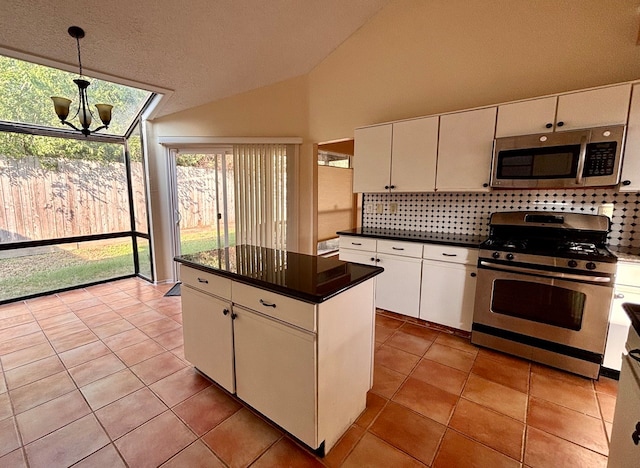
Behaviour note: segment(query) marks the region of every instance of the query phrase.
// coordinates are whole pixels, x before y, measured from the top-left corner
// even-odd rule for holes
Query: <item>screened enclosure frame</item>
[[[137,230],[135,219],[136,214],[134,203],[131,167],[131,161],[128,140],[138,127],[140,130],[140,142],[142,150],[142,160],[147,231],[151,225],[149,199],[149,189],[146,169],[147,163],[146,153],[144,146],[141,116],[156,95],[152,94],[132,123],[124,135],[93,134],[86,137],[78,132],[71,131],[5,121],[0,121],[0,133],[15,133],[92,142],[118,144],[122,146],[126,183],[130,230],[106,233],[65,237],[59,237],[46,239],[0,243],[0,252],[27,248],[52,246],[73,243],[96,241],[111,239],[131,239],[134,271],[132,273],[66,287],[59,288],[13,298],[0,300],[0,305],[17,301],[81,288],[126,278],[139,277],[150,282],[154,281],[154,266],[152,244],[149,232],[141,232]],[[138,243],[139,238],[148,240],[149,246],[150,278],[141,273]]]

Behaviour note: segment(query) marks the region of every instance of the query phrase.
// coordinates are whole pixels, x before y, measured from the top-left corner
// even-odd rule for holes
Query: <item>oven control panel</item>
[[[597,273],[607,275],[615,274],[616,264],[609,262],[595,262],[588,259],[570,259],[561,257],[545,256],[525,253],[488,250],[481,249],[479,252],[479,259],[488,259],[496,263],[517,263],[519,267],[535,267],[535,266],[574,270],[578,273],[581,272]]]

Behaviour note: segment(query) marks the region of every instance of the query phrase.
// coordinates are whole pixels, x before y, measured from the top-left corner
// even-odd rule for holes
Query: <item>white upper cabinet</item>
[[[611,125],[622,125],[626,124],[631,88],[630,84],[616,86],[549,97],[501,105],[498,108],[498,118],[496,128],[496,138],[512,136],[573,130]]]
[[[640,192],[640,84],[635,84],[633,88],[627,131],[624,155],[619,190],[624,191]]]
[[[435,183],[438,137],[438,117],[425,118],[401,122],[393,124],[393,135],[391,165],[391,191],[406,192],[426,192],[435,190]]]
[[[531,134],[552,132],[554,127],[557,100],[556,96],[502,105],[498,106],[498,113],[496,129],[496,138]]]
[[[353,185],[353,192],[360,193],[388,192],[390,184],[392,129],[392,124],[355,129],[355,143],[353,163],[354,168]]]
[[[497,107],[482,109],[440,116],[440,129],[436,185],[437,191],[489,191],[489,179],[495,129]]]
[[[395,191],[400,192],[420,192],[433,191],[435,187],[435,178],[438,132],[438,116],[358,129],[355,131],[354,192],[370,193]]]
[[[564,131],[611,125],[624,125],[627,121],[631,88],[630,84],[616,86],[592,90],[561,95],[558,98],[558,105],[556,119],[556,131]]]

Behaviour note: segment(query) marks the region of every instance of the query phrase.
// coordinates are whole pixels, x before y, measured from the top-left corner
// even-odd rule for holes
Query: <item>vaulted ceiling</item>
[[[173,91],[155,115],[162,116],[308,73],[345,40],[380,10],[390,0],[113,0],[105,2],[81,0],[14,0],[3,3],[0,19],[0,52],[17,58],[32,57],[38,62],[59,64],[67,70],[77,70],[77,53],[74,40],[67,34],[67,28],[75,24],[87,32],[81,43],[83,67],[90,77],[91,71],[146,85]]]

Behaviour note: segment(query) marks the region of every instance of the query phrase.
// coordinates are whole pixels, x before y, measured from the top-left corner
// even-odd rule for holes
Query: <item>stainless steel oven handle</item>
[[[537,269],[499,264],[484,261],[480,261],[480,265],[491,268],[495,270],[500,270],[534,274],[540,276],[546,276],[571,280],[587,281],[599,283],[611,283],[612,278],[608,277],[599,277],[583,275],[577,275],[559,272],[551,272]]]
[[[578,163],[576,178],[576,184],[581,185],[583,181],[583,172],[585,163],[587,146],[587,135],[582,135],[580,143],[580,149]]]

